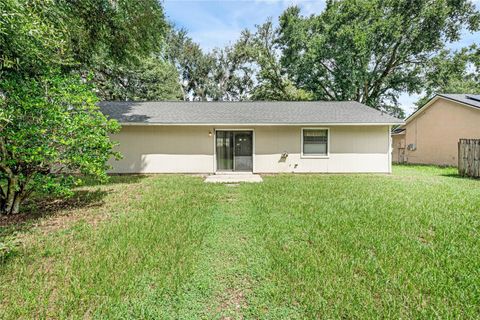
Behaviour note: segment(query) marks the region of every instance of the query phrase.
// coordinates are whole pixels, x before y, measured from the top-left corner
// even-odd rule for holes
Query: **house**
[[[391,172],[391,149],[390,132],[392,125],[402,125],[403,121],[357,102],[101,102],[102,113],[121,122],[122,130],[112,138],[119,142],[119,150],[123,155],[123,160],[112,162],[113,172],[118,173],[212,173],[224,171],[242,171],[260,173],[299,172]]]
[[[438,94],[430,100],[423,106],[406,119],[405,124],[392,132],[392,161],[400,163],[428,164],[457,166],[458,162],[458,141],[462,138],[480,139],[480,95],[456,94]]]

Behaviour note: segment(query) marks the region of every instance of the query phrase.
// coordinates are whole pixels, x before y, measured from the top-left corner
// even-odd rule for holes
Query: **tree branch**
[[[385,67],[385,68],[379,78],[375,80],[371,88],[367,93],[367,95],[371,96],[375,96],[377,92],[379,89],[379,87],[383,81],[399,63],[400,61],[401,60],[397,60],[397,55],[398,49],[402,43],[403,37],[402,35],[402,38],[397,41],[393,48],[393,51]]]
[[[338,100],[336,99],[336,95],[335,92],[333,96],[324,85],[320,82],[319,81],[319,85],[323,90],[330,98],[330,99],[334,100]]]

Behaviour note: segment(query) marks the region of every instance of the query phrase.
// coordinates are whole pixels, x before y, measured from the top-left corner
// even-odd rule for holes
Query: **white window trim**
[[[318,159],[326,159],[330,157],[330,129],[325,127],[304,127],[306,128],[301,128],[301,158]],[[327,132],[327,153],[326,155],[316,154],[304,154],[303,147],[304,149],[304,131],[306,130],[326,130]]]

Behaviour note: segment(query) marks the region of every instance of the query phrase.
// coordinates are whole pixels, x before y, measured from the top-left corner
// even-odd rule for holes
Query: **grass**
[[[287,319],[328,318],[476,318],[480,313],[480,181],[456,177],[455,169],[423,166],[395,166],[393,175],[287,175],[265,176],[263,184],[242,184],[236,187],[206,184],[199,177],[163,175],[146,177],[113,177],[110,185],[84,187],[77,192],[88,201],[57,210],[41,219],[3,228],[0,237],[14,237],[20,244],[15,254],[0,265],[0,319],[33,318],[90,318],[237,319],[244,318]],[[90,199],[85,193],[101,194]]]

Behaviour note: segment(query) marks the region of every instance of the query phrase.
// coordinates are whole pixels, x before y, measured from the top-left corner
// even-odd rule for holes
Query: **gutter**
[[[401,122],[371,123],[159,123],[137,122],[118,122],[123,126],[383,126],[402,125],[406,123]]]

